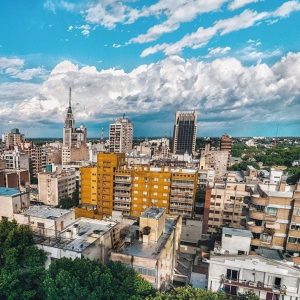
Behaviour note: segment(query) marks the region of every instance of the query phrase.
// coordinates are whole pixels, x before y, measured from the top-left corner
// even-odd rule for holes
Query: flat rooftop
[[[71,212],[71,210],[56,208],[43,205],[34,205],[36,206],[31,206],[23,212],[23,215],[28,216],[40,218],[45,219],[51,219],[53,220],[58,218],[62,216]]]
[[[56,248],[62,249],[68,251],[72,251],[80,253],[96,241],[103,235],[110,230],[119,223],[113,221],[97,220],[85,218],[79,218],[73,223],[66,227],[60,234],[60,238],[53,237],[49,239],[49,238],[39,243],[41,245]],[[74,229],[78,230],[76,234],[74,234]]]
[[[9,197],[16,195],[21,193],[20,190],[14,188],[10,188],[0,187],[0,196]]]
[[[150,207],[146,209],[141,215],[142,218],[146,218],[159,219],[163,214],[165,210],[164,208]]]
[[[222,234],[229,234],[233,236],[247,237],[252,238],[252,233],[248,230],[241,229],[231,228],[224,227],[222,230]]]
[[[289,198],[293,197],[293,192],[291,191],[279,191],[275,189],[277,189],[277,185],[273,185],[269,184],[270,185],[263,184],[259,184],[259,188],[268,196],[270,197]]]
[[[146,244],[138,240],[139,239],[134,239],[129,245],[125,244],[120,248],[116,251],[116,252],[130,256],[134,256],[146,258],[152,258],[154,259],[159,256],[161,251],[164,247],[168,240],[173,230],[174,230],[173,227],[176,223],[176,219],[166,219],[165,226],[165,230],[158,240],[157,243],[153,242],[148,242],[150,243]],[[135,235],[136,230],[139,230],[139,226],[135,225],[131,226],[131,234]]]

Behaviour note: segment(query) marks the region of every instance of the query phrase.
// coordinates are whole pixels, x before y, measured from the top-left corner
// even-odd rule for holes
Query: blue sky
[[[134,121],[136,136],[150,136],[171,135],[175,110],[197,110],[199,114],[198,136],[218,136],[225,132],[234,136],[275,135],[277,126],[279,135],[300,136],[300,1],[244,0],[178,0],[128,1],[106,0],[91,1],[41,0],[5,0],[1,2],[0,21],[0,131],[4,132],[15,126],[32,137],[51,136],[60,137],[67,102],[68,86],[72,86],[76,121],[87,124],[89,136],[98,136],[102,127],[106,133],[109,123],[124,112]]]

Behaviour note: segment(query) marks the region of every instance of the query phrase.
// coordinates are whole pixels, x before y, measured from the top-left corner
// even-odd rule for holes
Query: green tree
[[[19,226],[16,222],[10,222],[6,220],[2,220],[0,223],[0,253],[1,257],[0,280],[0,299],[38,299],[41,294],[40,284],[43,278],[45,271],[44,267],[45,259],[45,254],[35,246],[31,230],[27,227],[23,226]]]
[[[147,296],[153,294],[153,289],[151,285],[138,276],[135,271],[120,264],[111,262],[105,265],[98,261],[93,261],[86,259],[78,259],[73,260],[64,258],[55,261],[51,264],[43,283],[44,297],[49,300],[56,299],[68,300],[69,299],[89,299],[93,300],[110,299],[118,300],[127,299],[143,299]]]

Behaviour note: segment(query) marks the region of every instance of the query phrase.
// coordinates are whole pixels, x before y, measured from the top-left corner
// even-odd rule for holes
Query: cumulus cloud
[[[1,85],[0,99],[6,95],[0,110],[0,121],[4,123],[13,122],[22,124],[55,122],[61,123],[64,117],[68,99],[68,89],[70,85],[73,90],[73,106],[77,121],[90,122],[100,122],[107,118],[113,118],[122,111],[136,116],[141,115],[145,116],[155,113],[159,119],[160,114],[171,115],[178,109],[194,109],[200,111],[200,122],[216,124],[248,124],[252,124],[273,121],[299,120],[300,98],[300,53],[289,53],[271,66],[261,63],[251,66],[244,66],[238,59],[230,57],[220,58],[207,62],[195,59],[184,59],[178,56],[171,56],[161,61],[147,65],[142,65],[129,72],[115,68],[98,70],[93,66],[80,67],[69,61],[63,61],[54,68],[47,79],[40,85]],[[25,86],[27,92],[22,95]]]
[[[213,26],[205,28],[201,27],[196,31],[190,34],[185,35],[182,39],[172,44],[158,44],[151,47],[147,48],[141,53],[141,57],[143,57],[162,51],[167,55],[173,55],[179,53],[185,48],[190,48],[195,49],[205,46],[215,35],[225,35],[232,32],[251,27],[265,21],[272,21],[287,17],[293,12],[300,10],[300,2],[296,1],[287,1],[275,10],[271,11],[258,12],[253,10],[246,9],[241,13],[230,18],[219,20]]]

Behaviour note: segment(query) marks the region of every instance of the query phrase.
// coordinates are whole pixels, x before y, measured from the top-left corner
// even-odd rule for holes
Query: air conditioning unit
[[[254,287],[256,286],[255,282],[251,281],[249,281],[248,285]]]

